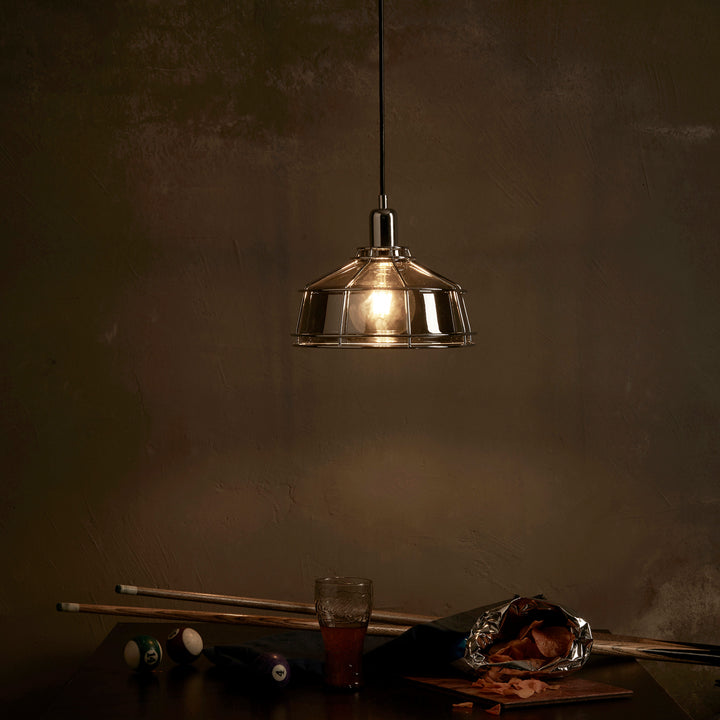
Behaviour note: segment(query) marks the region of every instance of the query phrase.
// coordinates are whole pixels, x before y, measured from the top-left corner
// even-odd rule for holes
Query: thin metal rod
[[[380,209],[385,209],[387,205],[385,194],[385,134],[384,111],[384,43],[383,0],[378,0],[378,15],[379,25],[378,29],[379,51],[379,139],[380,161]]]

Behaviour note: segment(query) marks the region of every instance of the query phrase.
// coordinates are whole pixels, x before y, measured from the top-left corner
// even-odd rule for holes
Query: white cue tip
[[[79,603],[73,603],[61,602],[56,604],[56,609],[61,612],[79,612]]]
[[[138,595],[138,587],[130,585],[124,585],[118,584],[115,588],[116,593],[123,594],[134,595]]]

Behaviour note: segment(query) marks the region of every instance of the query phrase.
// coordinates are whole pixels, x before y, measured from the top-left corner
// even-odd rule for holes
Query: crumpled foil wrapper
[[[589,622],[574,615],[564,608],[540,598],[518,597],[500,604],[484,612],[476,621],[467,639],[465,654],[457,663],[463,671],[478,673],[494,668],[502,668],[537,677],[556,677],[580,669],[589,657],[592,645],[592,635]],[[490,663],[485,653],[498,641],[509,639],[524,626],[537,619],[544,619],[548,625],[564,625],[571,631],[573,638],[572,646],[566,656],[556,658],[519,660]]]

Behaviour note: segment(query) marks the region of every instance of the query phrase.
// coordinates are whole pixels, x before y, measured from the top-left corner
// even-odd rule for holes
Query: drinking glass
[[[315,605],[325,647],[325,659],[324,672],[326,684],[331,687],[340,689],[353,690],[360,688],[363,684],[362,669],[362,657],[364,640],[372,608],[372,580],[355,577],[326,577],[315,579]]]

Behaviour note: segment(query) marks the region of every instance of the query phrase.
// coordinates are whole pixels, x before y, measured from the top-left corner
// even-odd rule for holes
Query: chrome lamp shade
[[[448,348],[472,345],[472,336],[461,286],[414,261],[408,248],[395,245],[396,227],[394,210],[381,209],[373,212],[371,219],[372,246],[358,249],[356,257],[344,266],[305,287],[298,319],[295,346],[346,348]]]

